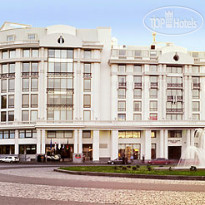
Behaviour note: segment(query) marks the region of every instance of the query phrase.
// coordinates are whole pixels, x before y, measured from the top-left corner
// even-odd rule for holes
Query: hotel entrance
[[[179,160],[181,156],[181,151],[182,147],[180,146],[168,146],[168,159],[175,159]]]

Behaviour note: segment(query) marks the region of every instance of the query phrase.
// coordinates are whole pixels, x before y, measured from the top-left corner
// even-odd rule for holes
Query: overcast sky
[[[199,0],[190,1],[186,0],[147,0],[0,0],[1,6],[0,15],[1,25],[6,21],[28,24],[37,27],[43,27],[56,24],[65,24],[80,28],[95,28],[99,26],[112,27],[112,35],[118,39],[119,44],[136,45],[149,45],[152,41],[152,32],[146,29],[143,23],[143,19],[147,13],[157,8],[167,6],[179,6],[191,8],[198,12],[205,18],[205,0]],[[157,41],[172,42],[180,46],[186,47],[190,50],[205,50],[205,24],[199,30],[190,34],[175,36],[169,36],[157,35]]]

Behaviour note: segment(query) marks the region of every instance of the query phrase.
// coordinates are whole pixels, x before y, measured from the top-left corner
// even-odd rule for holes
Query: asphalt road
[[[74,204],[86,204],[134,204],[192,204],[205,205],[205,181],[185,181],[163,180],[146,179],[114,178],[94,176],[79,176],[53,172],[56,165],[52,165],[52,167],[40,167],[34,166],[25,168],[20,168],[20,165],[0,165],[0,204],[4,205],[11,204],[16,204],[20,205],[29,204]]]

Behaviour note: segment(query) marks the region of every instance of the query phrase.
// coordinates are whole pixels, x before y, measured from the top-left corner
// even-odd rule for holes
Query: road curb
[[[77,171],[61,170],[63,169],[57,168],[59,169],[55,169],[52,171],[59,172],[68,174],[79,175],[95,176],[99,176],[116,177],[133,178],[153,179],[173,180],[184,180],[205,181],[205,176],[189,176],[171,175],[153,175],[135,174],[117,173],[107,173],[95,172]]]

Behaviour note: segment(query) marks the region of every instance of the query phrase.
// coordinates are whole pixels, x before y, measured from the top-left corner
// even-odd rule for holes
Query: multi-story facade
[[[178,159],[188,145],[198,145],[198,139],[194,137],[194,129],[205,126],[205,64],[205,52],[193,52],[169,43],[160,46],[155,42],[151,45],[145,47],[137,46],[121,46],[117,44],[117,40],[111,37],[111,28],[79,29],[69,26],[50,26],[46,28],[36,28],[26,25],[6,23],[0,29],[0,51],[1,81],[0,86],[1,96],[0,154],[10,154],[19,155],[22,160],[36,159],[38,154],[49,154],[52,150],[66,158],[72,158],[73,153],[84,153],[87,159],[95,161],[108,158],[114,159],[124,154],[133,155],[134,159],[149,159],[159,157]]]

